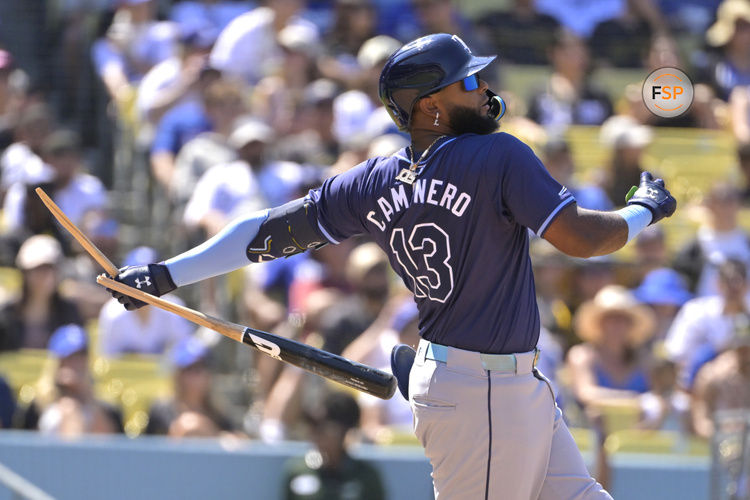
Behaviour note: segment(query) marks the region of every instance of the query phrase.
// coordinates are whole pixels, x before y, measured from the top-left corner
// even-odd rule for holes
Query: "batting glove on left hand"
[[[170,292],[177,288],[172,279],[166,266],[162,264],[149,264],[141,266],[130,266],[120,269],[120,273],[114,278],[117,281],[152,295],[160,296]],[[108,289],[114,298],[124,305],[127,310],[134,310],[144,306],[146,303],[116,291]]]
[[[652,218],[651,225],[666,217],[670,217],[676,209],[676,200],[665,187],[664,181],[661,179],[654,180],[651,172],[643,172],[640,177],[640,183],[637,189],[634,185],[635,192],[631,188],[631,191],[626,198],[627,205],[636,204],[644,206],[652,212]]]

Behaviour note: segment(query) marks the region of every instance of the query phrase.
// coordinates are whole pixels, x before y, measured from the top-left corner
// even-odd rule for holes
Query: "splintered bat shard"
[[[265,354],[344,385],[383,399],[390,399],[396,390],[396,381],[393,375],[291,339],[225,321],[165,300],[111,279],[101,274],[97,279],[98,283],[108,288],[124,294],[151,305],[171,312],[200,325],[216,331],[227,337],[255,348]]]
[[[34,190],[45,205],[58,222],[76,239],[92,258],[104,268],[104,270],[112,276],[116,276],[119,272],[118,268],[89,240],[81,230],[77,227],[42,189],[38,187]]]

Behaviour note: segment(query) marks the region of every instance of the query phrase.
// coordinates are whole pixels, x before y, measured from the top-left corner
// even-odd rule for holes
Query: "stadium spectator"
[[[719,0],[657,0],[656,2],[665,19],[668,23],[670,30],[679,34],[687,34],[691,37],[703,37],[708,27],[714,19]]]
[[[199,102],[189,100],[174,107],[166,113],[159,123],[150,152],[150,163],[153,176],[164,188],[169,189],[174,179],[181,176],[175,176],[175,158],[187,142],[204,132],[211,131],[215,128],[208,113],[209,101],[217,106],[221,105],[225,90],[232,85],[221,78],[221,74],[212,68],[205,68],[200,74],[198,83],[199,91],[201,98]],[[232,100],[237,96],[233,93]],[[233,105],[238,106],[236,100]],[[228,105],[226,112],[230,111]]]
[[[239,16],[229,23],[219,36],[210,55],[211,66],[230,76],[242,78],[248,84],[255,85],[264,77],[278,71],[283,56],[277,40],[278,33],[288,25],[297,25],[314,33],[318,32],[316,25],[298,16],[306,4],[305,0],[268,0],[265,4]]]
[[[50,169],[45,166],[40,156],[43,144],[50,132],[53,120],[51,113],[48,107],[40,102],[30,105],[21,111],[13,136],[14,142],[5,149],[0,157],[0,164],[2,179],[0,183],[3,195],[16,183],[29,183],[50,180],[52,176]]]
[[[618,16],[626,6],[626,0],[608,0],[594,3],[580,2],[576,0],[565,0],[561,1],[551,0],[535,0],[537,11],[552,16],[567,29],[571,31],[580,37],[587,38],[592,34],[596,25],[601,22]]]
[[[568,281],[570,277],[569,269],[573,263],[565,255],[555,249],[552,245],[542,238],[533,238],[530,243],[530,251],[531,261],[534,268],[534,281],[541,324],[546,330],[556,335],[566,335],[571,333],[571,313],[564,290],[570,288]]]
[[[608,161],[601,173],[603,177],[601,184],[605,190],[610,200],[619,205],[624,203],[623,193],[627,193],[631,187],[640,183],[640,174],[644,171],[643,164],[643,153],[652,141],[653,133],[650,127],[637,123],[631,116],[618,115],[610,118],[600,127],[600,141],[610,152]]]
[[[301,101],[297,111],[293,126],[286,135],[278,141],[276,149],[279,157],[302,164],[325,165],[332,165],[339,156],[340,146],[334,133],[333,126],[334,114],[333,105],[335,97],[340,94],[339,88],[333,81],[321,78],[312,82],[304,89]]]
[[[750,264],[750,234],[739,225],[740,195],[734,184],[727,182],[718,182],[711,188],[704,201],[705,211],[705,218],[696,235],[679,249],[673,263],[673,267],[687,278],[691,290],[698,296],[708,296],[718,293],[717,276],[719,266],[728,259],[737,259],[746,266]]]
[[[334,175],[346,171],[367,160],[367,153],[370,142],[373,138],[368,130],[368,123],[372,123],[373,118],[376,108],[368,95],[359,90],[349,90],[337,96],[333,102],[333,120],[332,127],[334,138],[340,146],[339,155],[327,174]]]
[[[56,330],[50,339],[48,348],[52,357],[58,361],[54,376],[54,387],[50,389],[49,403],[43,407],[37,406],[41,411],[38,422],[38,430],[45,434],[52,434],[65,437],[77,437],[84,434],[110,434],[123,432],[122,416],[118,409],[96,398],[94,394],[93,379],[89,369],[88,342],[85,330],[78,325],[64,325]],[[34,401],[35,406],[43,402],[44,398],[40,397]]]
[[[539,12],[535,5],[536,0],[513,0],[509,10],[489,11],[477,19],[477,24],[491,44],[494,50],[489,52],[502,54],[504,59],[515,64],[544,65],[548,64],[548,53],[554,41],[554,34],[560,27],[559,22],[553,17],[547,14]]]
[[[216,435],[222,431],[233,431],[233,425],[216,404],[211,397],[212,376],[207,363],[209,351],[204,342],[194,336],[187,336],[175,345],[170,354],[171,361],[175,369],[174,376],[174,397],[168,400],[154,402],[149,411],[149,418],[145,434],[168,434],[178,437],[193,435]]]
[[[739,172],[741,177],[742,187],[740,194],[740,199],[743,206],[746,207],[750,206],[750,142],[739,144],[737,150]]]
[[[604,256],[584,261],[580,259],[572,259],[572,264],[569,293],[566,297],[566,301],[573,310],[577,309],[582,303],[593,299],[600,290],[606,286],[616,284],[619,265],[611,258]]]
[[[655,270],[668,266],[668,250],[664,230],[659,226],[653,225],[648,227],[637,236],[635,242],[635,256],[632,260],[633,267],[631,275],[632,279],[631,284],[635,285],[643,280],[647,274]]]
[[[54,331],[62,325],[74,323],[81,324],[82,320],[77,305],[62,297],[59,290],[60,270],[62,263],[62,252],[60,244],[49,235],[34,235],[24,242],[19,251],[16,260],[16,265],[22,274],[20,297],[4,305],[0,311],[0,351],[24,348],[44,349]]]
[[[750,85],[750,3],[744,0],[724,0],[718,8],[716,22],[706,31],[706,40],[709,45],[718,49],[718,57],[711,64],[708,69],[710,81],[719,97],[727,101],[734,87]]]
[[[16,401],[12,390],[2,375],[0,375],[0,429],[8,429],[12,427],[14,422],[14,417],[16,410]]]
[[[111,99],[117,104],[122,116],[132,115],[132,108],[135,103],[137,84],[150,68],[175,54],[178,35],[178,26],[174,23],[157,20],[156,0],[123,0],[117,2],[115,13],[105,35],[94,42],[91,49],[91,54],[96,71],[103,83]]]
[[[417,308],[413,298],[406,296],[396,296],[391,299],[374,323],[345,349],[342,355],[347,358],[387,372],[391,372],[390,357],[393,347],[400,343],[415,347],[419,341]],[[407,400],[398,393],[390,399],[385,400],[361,392],[357,398],[362,411],[361,424],[363,434],[370,440],[376,443],[388,443],[394,434],[408,435],[412,433],[413,416]]]
[[[218,33],[222,30],[234,19],[249,10],[251,3],[247,1],[225,0],[178,0],[173,2],[169,14],[169,19],[177,23],[182,27],[192,28],[198,19],[203,23],[207,23],[210,27]]]
[[[645,19],[654,31],[662,31],[666,30],[666,24],[657,6],[653,0],[607,0],[591,3],[578,0],[536,0],[538,11],[554,16],[564,26],[583,38],[589,38],[598,24],[621,16],[626,9],[632,8],[638,17]]]
[[[317,34],[307,29],[294,25],[290,25],[281,30],[278,35],[278,42],[283,52],[283,63],[277,72],[263,78],[255,87],[251,96],[253,114],[273,127],[278,134],[285,134],[294,128],[297,109],[303,97],[303,93],[308,84],[315,79],[318,71],[316,65],[321,49]]]
[[[624,7],[618,15],[597,24],[588,41],[593,58],[597,66],[602,67],[610,66],[632,68],[641,68],[644,56],[648,51],[652,34],[652,30],[647,20],[641,17],[636,9],[636,2],[632,0],[627,0]]]
[[[570,348],[567,359],[574,396],[587,409],[607,401],[626,399],[634,400],[637,396],[649,390],[647,357],[641,347],[654,333],[655,321],[653,314],[647,307],[639,303],[627,289],[613,284],[602,289],[593,300],[583,304],[576,313],[574,320],[574,330],[583,343]]]
[[[301,411],[306,401],[320,400],[323,396],[321,392],[325,387],[325,381],[291,365],[280,365],[267,356],[259,356],[257,365],[258,375],[258,398],[251,411],[255,416],[246,420],[245,429],[251,434],[257,434],[263,441],[272,443],[285,439],[304,437],[305,433],[300,427]],[[289,319],[274,330],[296,338],[311,345],[322,345],[323,339],[320,332],[322,316],[344,298],[341,293],[331,288],[321,288],[310,292],[306,297],[301,309],[296,309]],[[257,424],[257,428],[252,425]]]
[[[21,110],[25,100],[25,91],[17,82],[19,76],[21,76],[20,70],[16,68],[15,62],[10,52],[0,49],[0,151],[3,151],[14,142],[14,130],[17,124]],[[0,162],[3,166],[3,174],[5,173],[4,162],[0,158]],[[6,185],[4,177],[2,185]]]
[[[330,392],[318,407],[307,411],[306,418],[310,426],[310,434],[315,448],[309,451],[304,458],[291,459],[284,467],[283,482],[283,496],[286,500],[352,498],[363,500],[379,500],[387,497],[379,474],[375,468],[364,461],[350,457],[346,440],[348,433],[359,426],[360,410],[352,395],[339,392]]]
[[[398,50],[400,42],[390,37],[383,35],[379,35],[369,39],[363,43],[357,54],[357,62],[361,70],[359,82],[353,86],[367,94],[376,106],[382,106],[379,96],[378,90],[379,84],[379,75],[386,61],[391,54]],[[379,133],[394,132],[398,131],[392,123],[376,130]]]
[[[82,152],[78,134],[68,130],[56,130],[45,139],[41,149],[41,157],[51,169],[54,187],[51,196],[55,202],[74,224],[82,227],[85,218],[92,213],[97,213],[103,217],[107,202],[107,192],[98,177],[83,172]],[[25,212],[27,189],[22,183],[16,183],[7,194],[3,211],[3,218],[7,231],[19,231],[26,223]]]
[[[545,89],[532,95],[529,104],[528,117],[545,128],[560,132],[570,125],[599,125],[613,113],[613,107],[607,94],[594,86],[589,79],[589,54],[588,49],[582,39],[566,30],[560,29],[555,34],[555,41],[548,55],[553,67],[553,73],[546,84]]]
[[[568,142],[563,137],[552,137],[546,143],[543,150],[543,162],[547,169],[554,178],[574,195],[576,202],[580,207],[595,210],[612,210],[613,205],[605,193],[599,186],[592,184],[577,184],[574,178],[575,172],[575,167]]]
[[[148,71],[138,85],[137,99],[136,104],[142,126],[146,124],[155,126],[164,113],[178,103],[187,100],[197,101],[201,97],[197,90],[200,73],[206,66],[209,52],[215,40],[217,33],[205,24],[201,25],[196,21],[195,25],[190,27],[183,27],[180,31],[179,45],[177,53],[173,56],[159,63]]]
[[[347,259],[345,271],[347,284],[353,293],[337,303],[336,307],[323,313],[320,320],[320,332],[324,339],[323,348],[330,352],[341,353],[347,345],[365,331],[376,319],[385,305],[389,294],[389,276],[387,256],[374,243],[368,242],[355,247]]]
[[[745,263],[730,258],[720,265],[718,272],[719,276],[719,295],[697,297],[685,303],[675,318],[667,335],[665,345],[669,358],[677,362],[680,368],[680,383],[687,388],[691,387],[696,373],[701,365],[714,357],[728,346],[735,333],[738,324],[743,324],[750,309],[750,299],[748,295],[747,273]]]
[[[717,411],[726,410],[750,410],[750,324],[747,320],[742,327],[735,331],[726,351],[713,360],[705,364],[698,373],[693,389],[691,411],[693,428],[696,434],[707,439],[714,434],[714,417]]]
[[[229,136],[228,144],[239,153],[237,160],[230,163],[216,165],[204,172],[193,188],[192,195],[185,208],[183,221],[189,230],[202,229],[209,238],[219,232],[229,221],[245,211],[259,210],[269,205],[258,179],[259,170],[263,167],[262,151],[272,139],[272,129],[260,121],[245,118]]]
[[[378,22],[376,4],[371,0],[335,0],[333,8],[333,18],[332,25],[323,36],[322,44],[323,52],[318,61],[318,67],[322,77],[331,79],[346,87],[351,87],[360,77],[360,70],[356,56],[364,42],[377,34],[376,29]]]
[[[656,320],[656,331],[653,340],[658,342],[664,340],[679,310],[692,296],[688,290],[684,280],[679,273],[670,268],[656,268],[647,273],[638,287],[633,291],[636,298],[641,302],[650,306],[654,313]]]
[[[101,309],[98,320],[100,354],[107,357],[119,357],[128,353],[151,354],[160,354],[164,353],[194,332],[194,326],[184,318],[159,308],[151,307],[142,308],[134,311],[126,311],[115,299],[110,299]],[[123,265],[141,265],[145,263],[158,261],[156,252],[148,247],[136,247],[125,257]],[[183,302],[178,297],[168,296],[164,299],[182,306]]]
[[[483,36],[481,32],[476,29],[473,23],[466,18],[458,8],[458,4],[450,0],[411,0],[420,28],[422,35],[433,33],[450,33],[458,36],[478,54],[491,53],[488,41]],[[488,72],[482,74],[482,78],[492,86],[497,78]]]
[[[212,166],[229,163],[237,158],[237,148],[230,143],[229,138],[245,108],[243,97],[243,87],[234,82],[220,80],[210,85],[206,91],[204,101],[205,110],[211,124],[211,130],[203,132],[188,141],[180,150],[175,160],[175,172],[171,179],[169,191],[176,215],[182,218],[184,206],[193,195],[198,181]]]
[[[686,435],[690,430],[690,396],[678,387],[678,367],[673,361],[657,356],[652,362],[649,372],[650,390],[640,395],[639,399],[641,414],[638,426],[644,429],[675,431]]]
[[[730,108],[729,110],[733,133],[735,138],[739,144],[750,144],[750,85],[736,87],[731,91],[729,102]]]

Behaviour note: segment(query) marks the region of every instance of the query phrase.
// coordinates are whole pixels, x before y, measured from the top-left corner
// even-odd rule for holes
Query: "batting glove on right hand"
[[[636,204],[644,206],[650,210],[652,214],[652,219],[651,224],[655,223],[665,217],[670,217],[674,212],[676,208],[676,200],[665,187],[664,181],[661,179],[654,180],[651,172],[643,172],[640,177],[640,184],[636,189],[635,185],[626,198],[627,205]]]
[[[166,266],[162,264],[147,264],[149,265],[123,267],[120,272],[114,279],[129,286],[150,294],[156,296],[160,296],[170,292],[177,288],[172,279]],[[124,305],[127,310],[134,310],[146,305],[146,303],[116,291],[108,289],[114,298]]]

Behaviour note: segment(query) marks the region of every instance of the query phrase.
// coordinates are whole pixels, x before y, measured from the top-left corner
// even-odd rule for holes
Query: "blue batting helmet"
[[[389,57],[381,73],[379,84],[379,96],[392,119],[402,131],[406,131],[410,123],[413,106],[419,99],[482,70],[494,60],[497,56],[482,57],[474,56],[468,46],[456,35],[441,33],[425,36],[409,42]]]

